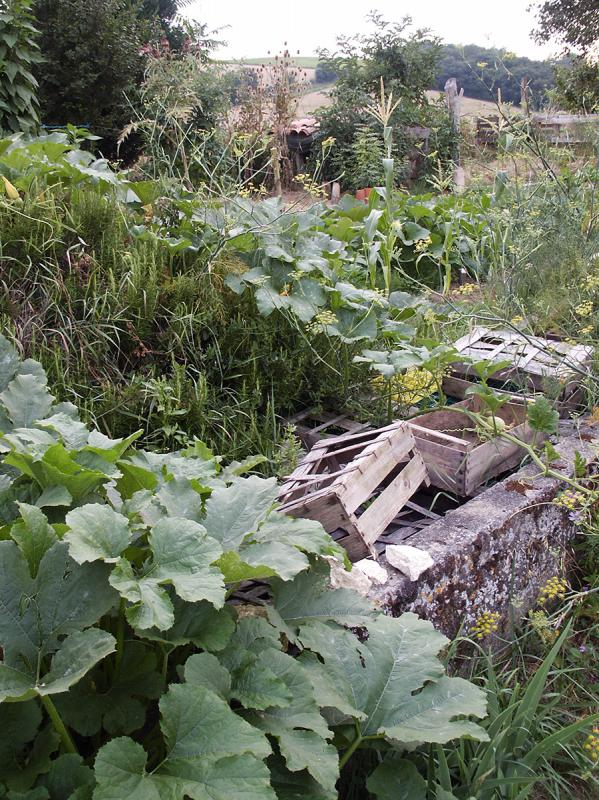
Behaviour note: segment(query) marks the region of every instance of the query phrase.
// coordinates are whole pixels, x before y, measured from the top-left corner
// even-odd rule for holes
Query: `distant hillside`
[[[463,88],[465,97],[483,103],[488,103],[496,99],[499,88],[503,102],[519,105],[521,97],[521,80],[526,77],[529,81],[530,93],[533,108],[539,109],[546,105],[547,99],[546,91],[555,86],[553,63],[549,61],[539,61],[515,55],[502,50],[487,48],[472,44],[463,46],[448,44],[443,46],[436,79],[429,96],[434,96],[434,91],[443,91],[446,80],[453,77],[457,79],[459,89]],[[310,113],[318,107],[329,104],[328,90],[334,83],[334,74],[322,69],[317,56],[291,56],[293,63],[307,71],[307,79],[315,85],[313,91],[307,92],[302,104],[301,113]],[[274,64],[275,56],[265,56],[224,62],[233,65],[243,64],[252,67]],[[463,105],[465,115],[475,114],[475,102]],[[479,113],[488,113],[489,109],[482,106]]]
[[[542,108],[546,103],[546,90],[555,87],[553,64],[549,61],[538,61],[508,53],[504,51],[473,45],[458,46],[454,45],[444,45],[434,89],[443,90],[447,78],[455,77],[458,82],[458,88],[464,88],[464,94],[468,97],[487,101],[497,97],[497,90],[501,89],[502,101],[519,105],[521,97],[521,80],[526,77],[529,81],[532,103],[535,108]]]

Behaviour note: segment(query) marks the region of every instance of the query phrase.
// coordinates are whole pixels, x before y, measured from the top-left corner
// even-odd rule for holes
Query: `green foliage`
[[[0,789],[52,800],[73,797],[130,798],[286,798],[285,782],[297,779],[319,798],[334,800],[339,772],[362,743],[399,751],[413,741],[447,742],[462,736],[485,739],[484,731],[468,718],[485,716],[484,693],[463,679],[447,677],[437,655],[448,641],[411,613],[396,619],[382,616],[369,601],[346,589],[330,589],[327,556],[345,560],[344,553],[315,521],[290,519],[276,510],[276,481],[239,476],[240,467],[227,468],[199,441],[182,451],[161,454],[131,449],[132,440],[112,440],[80,423],[74,406],[55,405],[39,365],[21,361],[6,339],[0,337],[1,392],[0,402],[2,469],[0,571],[2,660],[0,664],[0,719],[4,725],[0,754]],[[245,581],[262,580],[271,602],[232,600]],[[11,399],[20,393],[23,378],[32,378],[29,390],[36,400],[18,420]],[[354,631],[368,634],[364,643]]]
[[[45,64],[35,72],[40,85],[39,92],[42,119],[47,125],[62,126],[70,123],[93,130],[110,142],[115,140],[120,130],[130,119],[130,107],[125,95],[134,100],[143,75],[143,59],[140,50],[151,34],[150,23],[138,16],[138,3],[125,0],[36,0],[34,10],[37,24],[41,32],[39,43]]]
[[[0,133],[34,132],[39,126],[39,107],[37,95],[38,84],[33,74],[34,66],[41,61],[37,38],[38,32],[34,24],[30,0],[1,0],[0,5],[0,69],[3,77],[0,83]]]
[[[393,155],[398,165],[414,147],[414,141],[405,129],[412,126],[430,127],[435,129],[430,143],[443,161],[451,157],[451,143],[443,143],[443,129],[449,127],[446,112],[429,104],[426,92],[433,84],[440,53],[440,41],[425,30],[411,31],[411,20],[408,16],[398,23],[390,23],[374,12],[368,17],[374,28],[374,32],[337,40],[337,53],[321,52],[321,69],[337,74],[337,80],[331,91],[333,103],[318,113],[320,125],[315,144],[333,138],[335,142],[321,169],[322,179],[341,180],[345,188],[354,189],[375,185],[376,172],[365,184],[362,167],[355,169],[356,151],[364,161],[365,145],[371,151],[376,135],[382,140],[382,127],[365,111],[373,96],[379,96],[381,78],[388,93],[401,100],[388,124],[393,127]],[[396,170],[396,185],[409,176],[411,169]],[[426,171],[429,163],[421,160],[418,171]],[[368,174],[376,159],[368,158]],[[437,133],[441,134],[436,142]]]
[[[599,26],[599,8],[594,0],[542,0],[537,9],[538,28],[535,33],[539,40],[544,42],[554,39],[561,43],[568,49],[587,51],[596,43]]]
[[[570,63],[565,65],[556,67],[555,78],[556,85],[555,90],[552,94],[552,100],[558,107],[576,113],[591,114],[596,113],[599,108],[599,64],[591,59],[581,56],[570,58]]]
[[[443,91],[446,81],[450,78],[457,78],[458,89],[463,88],[465,96],[489,101],[496,100],[499,90],[502,102],[520,105],[521,99],[521,79],[527,79],[531,106],[535,108],[543,108],[547,103],[547,90],[552,89],[555,84],[553,64],[549,61],[534,60],[505,51],[472,44],[462,46],[447,44],[443,46],[434,83],[436,89]]]

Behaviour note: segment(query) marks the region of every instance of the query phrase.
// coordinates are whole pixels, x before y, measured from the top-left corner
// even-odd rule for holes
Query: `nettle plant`
[[[181,452],[161,454],[133,449],[133,439],[112,440],[81,423],[73,405],[54,401],[39,363],[20,359],[6,339],[0,338],[0,599],[0,796],[12,800],[171,800],[188,797],[194,800],[335,798],[340,770],[364,747],[380,754],[368,784],[378,798],[388,797],[383,779],[393,764],[405,770],[406,756],[418,742],[443,743],[458,737],[485,738],[484,730],[467,718],[485,715],[485,693],[460,677],[447,677],[437,656],[448,641],[429,624],[408,613],[396,619],[381,615],[370,601],[346,589],[331,589],[328,558],[344,559],[344,554],[316,521],[287,518],[277,510],[275,480],[241,476],[254,462],[224,465],[199,441]],[[238,594],[247,580],[263,580],[272,599],[249,601]]]

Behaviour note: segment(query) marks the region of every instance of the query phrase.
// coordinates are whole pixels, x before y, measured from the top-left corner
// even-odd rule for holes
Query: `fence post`
[[[461,99],[463,95],[463,89],[458,93],[456,78],[449,78],[446,82],[444,87],[446,99],[450,120],[455,136],[455,143],[453,157],[455,167],[454,170],[454,184],[457,190],[460,191],[465,187],[465,177],[464,170],[461,164],[460,149],[460,115]]]

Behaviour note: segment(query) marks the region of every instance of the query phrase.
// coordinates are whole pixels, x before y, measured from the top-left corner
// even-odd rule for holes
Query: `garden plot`
[[[592,347],[578,344],[572,344],[559,340],[531,336],[509,329],[492,330],[484,327],[476,327],[473,331],[457,341],[454,347],[466,360],[452,365],[452,373],[444,378],[443,387],[446,394],[453,397],[464,398],[476,375],[476,367],[466,362],[510,362],[492,374],[488,381],[491,388],[513,395],[530,397],[534,393],[545,393],[555,398],[557,407],[562,417],[581,408],[584,400],[584,393],[581,383],[590,366],[594,352]]]

